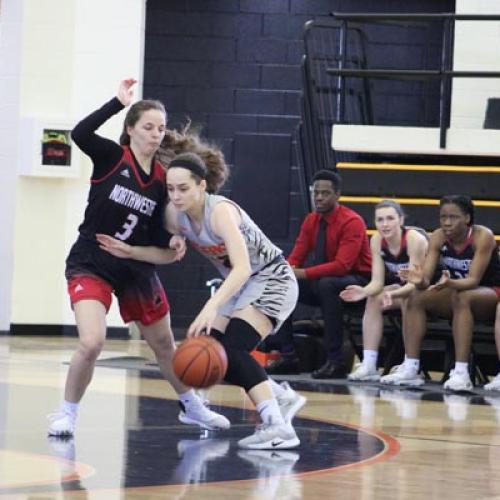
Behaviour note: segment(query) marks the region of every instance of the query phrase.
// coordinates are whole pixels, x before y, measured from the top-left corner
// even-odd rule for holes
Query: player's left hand
[[[209,335],[213,324],[217,316],[217,308],[208,301],[203,308],[189,327],[187,333],[187,337],[196,337],[200,335]]]
[[[128,244],[111,236],[104,234],[96,234],[96,238],[98,242],[101,249],[117,257],[122,258],[131,258],[132,249],[131,245]]]

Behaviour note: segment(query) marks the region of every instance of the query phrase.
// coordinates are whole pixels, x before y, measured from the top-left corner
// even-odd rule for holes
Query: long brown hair
[[[229,176],[229,169],[226,163],[223,153],[219,147],[201,138],[198,131],[193,129],[190,122],[180,131],[167,129],[165,136],[157,153],[157,158],[167,170],[173,158],[184,153],[193,153],[200,157],[206,168],[207,193],[216,193],[224,184]]]

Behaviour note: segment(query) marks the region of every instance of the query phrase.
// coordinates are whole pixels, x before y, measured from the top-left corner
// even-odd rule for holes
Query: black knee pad
[[[255,386],[268,379],[267,375],[265,371],[251,355],[250,352],[260,343],[261,338],[257,331],[247,322],[238,318],[233,318],[229,322],[224,334],[216,330],[212,329],[211,334],[216,339],[224,346],[228,360],[228,368],[224,380],[229,383],[242,387],[247,392]]]
[[[222,338],[224,335],[224,333],[219,330],[215,329],[216,328],[211,328],[210,333],[209,335],[214,338],[221,343],[222,343]]]

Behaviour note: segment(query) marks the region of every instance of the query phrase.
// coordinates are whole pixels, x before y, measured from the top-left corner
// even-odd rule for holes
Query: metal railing
[[[440,79],[439,112],[440,148],[446,148],[446,132],[449,127],[451,100],[451,83],[453,78],[500,78],[500,72],[492,71],[453,71],[453,45],[455,25],[455,21],[500,21],[500,15],[476,15],[444,13],[438,14],[389,14],[349,13],[332,13],[332,17],[341,24],[341,31],[347,33],[350,23],[354,21],[358,26],[360,22],[382,22],[386,23],[427,22],[439,20],[443,21],[443,28],[440,66],[439,70],[381,69],[345,69],[344,58],[348,56],[345,52],[341,52],[337,68],[327,68],[328,74],[338,76],[339,95],[345,95],[346,78],[418,80]],[[340,98],[337,110],[337,123],[345,123],[345,98]]]
[[[334,79],[326,72],[328,68],[342,59],[343,68],[366,68],[365,35],[357,26],[351,25],[343,35],[349,34],[349,56],[342,56],[347,46],[347,39],[340,40],[340,23],[330,18],[324,18],[306,22],[304,30],[304,40],[305,52],[301,64],[301,73],[303,90],[300,103],[302,120],[296,131],[296,140],[298,164],[300,170],[301,190],[309,211],[310,207],[308,188],[313,174],[320,168],[335,168],[336,162],[349,160],[352,155],[344,153],[337,153],[330,147],[331,129],[336,122],[339,98],[344,100],[343,107],[348,109],[349,118],[359,120],[363,123],[373,123],[373,113],[368,86],[365,82],[348,84],[341,97],[336,85],[338,78]]]

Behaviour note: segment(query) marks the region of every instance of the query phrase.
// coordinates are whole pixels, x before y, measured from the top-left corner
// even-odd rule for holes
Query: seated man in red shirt
[[[338,294],[349,285],[366,285],[370,279],[371,265],[371,255],[366,230],[366,226],[361,216],[351,209],[338,203],[341,189],[341,177],[332,170],[320,170],[313,176],[313,198],[315,211],[307,215],[302,225],[294,247],[288,259],[293,268],[299,283],[299,302],[321,307],[324,323],[324,335],[327,351],[327,362],[311,374],[315,379],[334,378],[344,378],[347,374],[347,368],[344,363],[342,353],[343,338],[342,317],[343,303]],[[277,348],[283,356],[267,368],[267,372],[271,374],[299,373],[299,364],[292,337],[292,321],[289,317],[274,338],[269,338],[266,342],[266,347]],[[308,267],[303,267],[309,255],[313,257],[313,264]]]

